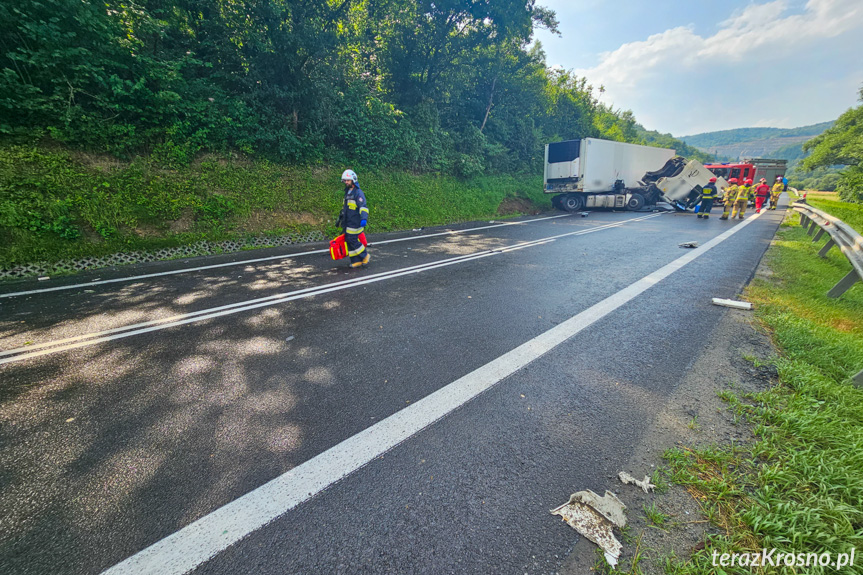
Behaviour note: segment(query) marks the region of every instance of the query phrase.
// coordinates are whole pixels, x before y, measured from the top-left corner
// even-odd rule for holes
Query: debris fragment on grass
[[[623,546],[612,533],[615,526],[622,528],[626,525],[625,506],[612,492],[606,491],[604,496],[600,497],[590,489],[572,494],[568,502],[550,511],[554,515],[559,515],[573,528],[588,539],[596,544],[603,550],[606,560],[612,567],[616,566]]]
[[[633,484],[642,489],[644,493],[648,493],[657,487],[651,483],[648,475],[644,476],[643,480],[638,480],[627,472],[621,471],[618,476],[621,482],[625,484]]]
[[[749,310],[753,309],[752,303],[735,300],[726,299],[718,298],[713,298],[711,302],[715,305],[733,308],[736,309]]]

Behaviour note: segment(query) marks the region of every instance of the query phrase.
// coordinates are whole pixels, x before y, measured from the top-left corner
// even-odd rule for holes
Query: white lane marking
[[[321,249],[290,254],[245,260],[233,262],[173,270],[162,272],[75,284],[8,293],[0,293],[0,299],[49,292],[74,289],[105,284],[131,281],[150,278],[226,267],[243,265],[268,261],[289,259],[308,255],[328,253],[329,249]],[[458,234],[507,226],[520,225],[571,216],[571,214],[562,214],[560,215],[550,216],[515,222],[509,222],[461,230],[451,230],[429,234],[372,242],[371,246],[384,244]]]
[[[33,345],[21,347],[0,352],[0,356],[13,356],[0,359],[0,365],[78,348],[213,318],[318,295],[425,271],[510,251],[547,243],[563,237],[584,235],[598,231],[619,227],[627,223],[658,217],[659,213],[649,215],[549,237],[446,259],[344,281],[264,297],[150,321]]]
[[[218,553],[334,484],[419,432],[625,304],[744,228],[757,218],[758,213],[702,245],[562,323],[361,432],[349,438],[280,476],[201,518],[105,571],[105,575],[138,574],[184,574],[212,558]]]

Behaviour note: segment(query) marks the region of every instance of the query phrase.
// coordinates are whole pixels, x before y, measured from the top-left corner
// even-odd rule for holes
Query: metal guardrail
[[[796,202],[792,205],[794,210],[800,213],[800,225],[808,227],[808,232],[810,236],[814,234],[813,242],[818,242],[826,232],[831,237],[817,254],[824,258],[833,246],[839,247],[852,265],[852,270],[833,287],[828,293],[828,297],[835,298],[840,296],[857,282],[863,280],[863,236],[845,223],[834,217],[803,202]]]
[[[863,236],[845,223],[829,214],[798,201],[793,204],[793,209],[800,214],[800,225],[809,227],[807,231],[810,236],[814,234],[813,242],[820,240],[826,232],[829,236],[829,240],[817,254],[824,258],[831,248],[838,246],[852,265],[852,270],[835,285],[828,293],[828,297],[838,298],[857,282],[863,280]],[[852,379],[856,385],[863,386],[863,370],[856,375]]]

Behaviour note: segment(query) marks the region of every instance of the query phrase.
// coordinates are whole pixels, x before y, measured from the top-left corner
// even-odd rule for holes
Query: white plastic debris
[[[583,211],[582,212],[578,212],[578,216],[579,215],[582,217],[587,217],[589,214],[589,212]]]
[[[633,484],[641,488],[646,494],[657,487],[650,482],[650,477],[646,475],[644,476],[643,480],[638,480],[627,472],[621,471],[618,476],[621,482],[625,484]]]
[[[684,242],[679,244],[679,247],[686,248],[697,248],[699,245],[699,243],[695,241],[690,241],[688,242]]]
[[[626,525],[626,518],[624,512],[625,506],[611,491],[606,491],[604,496],[600,497],[589,489],[572,494],[568,502],[551,511],[552,515],[559,515],[573,528],[588,539],[596,544],[603,550],[606,560],[612,567],[616,566],[623,546],[616,538],[613,533],[614,526],[621,528]]]
[[[712,298],[712,304],[716,305],[738,309],[747,310],[751,310],[753,306],[751,302],[745,302],[741,301],[718,298]]]
[[[41,276],[36,279],[39,281],[45,281],[50,280],[50,277],[48,276]]]

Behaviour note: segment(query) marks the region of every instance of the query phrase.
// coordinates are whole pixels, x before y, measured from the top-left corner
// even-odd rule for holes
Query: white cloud
[[[833,118],[855,100],[856,90],[840,95],[819,92],[819,87],[852,83],[848,79],[857,74],[856,86],[863,80],[859,34],[863,32],[863,3],[859,0],[809,0],[801,14],[791,14],[786,0],[749,5],[722,22],[712,36],[700,36],[689,26],[672,28],[643,40],[624,44],[614,51],[601,54],[599,64],[592,68],[575,70],[576,74],[587,77],[594,86],[604,85],[606,91],[602,99],[615,105],[633,109],[640,120],[650,119],[658,122],[651,127],[681,135],[709,129],[722,129],[775,120],[790,126],[810,123],[807,118],[820,113],[812,122]],[[786,102],[776,110],[776,99],[748,97],[747,85],[753,90],[766,89],[789,83],[790,78],[800,88],[799,94],[788,94],[788,100],[799,99],[792,107]],[[731,117],[738,121],[732,126],[713,118],[714,127],[707,119],[698,120],[698,115],[713,115],[720,109],[725,110],[723,122]],[[823,51],[823,67],[816,61],[811,69],[799,69],[802,61],[810,63]],[[812,107],[823,96],[830,104]],[[760,110],[746,108],[757,103],[768,108]],[[840,68],[842,77],[836,77]]]

